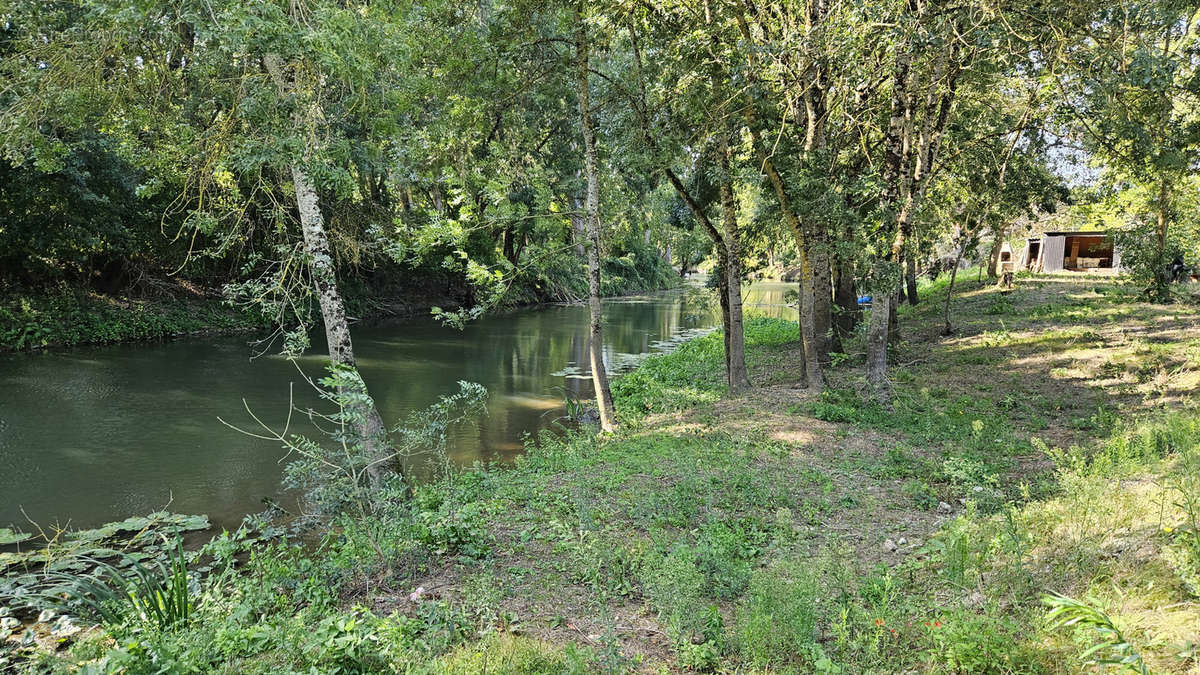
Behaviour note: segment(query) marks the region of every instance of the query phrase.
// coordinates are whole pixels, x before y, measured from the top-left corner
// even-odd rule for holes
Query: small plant
[[[401,424],[388,431],[371,428],[366,415],[372,405],[361,376],[353,366],[336,364],[328,367],[328,376],[312,384],[321,398],[335,408],[330,414],[310,410],[294,410],[307,417],[327,438],[322,442],[290,432],[291,414],[281,431],[271,428],[246,407],[248,413],[261,429],[261,433],[251,433],[226,424],[249,435],[278,442],[289,452],[284,481],[284,487],[303,490],[306,519],[314,520],[348,513],[363,520],[380,506],[408,489],[401,477],[386,470],[402,462],[410,466],[423,458],[447,476],[452,471],[445,451],[448,431],[459,423],[484,413],[487,391],[479,384],[459,381],[459,392],[441,398],[426,410],[414,412]],[[383,473],[382,481],[371,477]]]
[[[796,664],[819,661],[817,636],[822,617],[820,597],[819,570],[813,566],[789,560],[777,562],[766,569],[755,572],[751,579],[744,603],[739,611],[735,628],[736,642],[743,658],[749,663],[762,669],[789,663]]]
[[[176,537],[173,545],[164,537],[165,560],[156,560],[154,564],[147,565],[128,555],[122,557],[126,572],[111,564],[95,560],[86,561],[96,566],[94,573],[79,575],[53,573],[48,576],[53,585],[44,595],[58,604],[65,604],[64,609],[111,626],[121,625],[133,617],[148,622],[160,629],[168,629],[186,622],[197,608],[198,598],[193,592],[181,539]]]
[[[992,299],[984,311],[989,315],[1001,315],[1011,313],[1013,309],[1013,304],[1010,298],[1006,295],[1002,295]]]
[[[1091,605],[1060,594],[1053,593],[1043,597],[1043,602],[1051,608],[1046,617],[1051,631],[1067,627],[1091,628],[1097,636],[1094,642],[1080,655],[1080,659],[1089,664],[1118,666],[1125,670],[1145,675],[1149,672],[1140,654],[1106,613]]]
[[[911,479],[904,485],[904,491],[912,500],[915,507],[924,511],[932,511],[937,505],[939,500],[937,493],[930,485],[920,480],[915,479]]]

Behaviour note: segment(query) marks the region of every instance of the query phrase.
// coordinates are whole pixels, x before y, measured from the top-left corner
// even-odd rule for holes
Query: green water
[[[302,375],[321,377],[324,359],[314,355],[293,362],[271,355],[253,358],[258,350],[243,336],[5,355],[0,360],[0,526],[59,523],[85,527],[165,508],[176,512],[208,514],[218,525],[235,526],[245,514],[262,510],[264,499],[279,499],[283,452],[276,443],[255,439],[224,426],[217,418],[247,429],[253,426],[242,400],[265,422],[279,428],[287,416],[291,383],[297,407],[319,405]],[[584,305],[523,310],[482,319],[459,331],[424,317],[352,330],[361,372],[388,425],[456,390],[459,379],[477,382],[488,388],[488,415],[453,430],[448,447],[453,462],[506,461],[522,451],[524,436],[547,427],[563,414],[563,396],[590,397],[590,379],[586,379],[588,314]],[[605,355],[611,371],[629,367],[639,355],[671,348],[671,343],[719,323],[711,298],[691,290],[606,300],[605,305]],[[783,303],[786,285],[766,283],[747,288],[748,314],[795,315]],[[311,430],[296,422],[293,431]]]

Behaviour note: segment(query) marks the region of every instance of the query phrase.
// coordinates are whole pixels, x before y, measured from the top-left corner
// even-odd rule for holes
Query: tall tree
[[[887,347],[898,291],[903,281],[902,266],[906,253],[910,256],[913,219],[933,173],[943,134],[951,116],[961,76],[974,54],[974,42],[964,35],[965,27],[975,28],[969,7],[946,13],[932,12],[926,3],[915,0],[907,3],[898,18],[903,28],[895,40],[890,100],[883,146],[883,164],[880,181],[879,211],[889,243],[880,257],[868,331],[866,373],[868,382],[881,402],[890,405],[891,393],[887,375]]]
[[[586,182],[584,218],[587,235],[587,251],[590,328],[589,360],[602,429],[608,433],[616,429],[616,423],[611,392],[603,356],[603,318],[600,283],[600,237],[598,157],[590,94],[590,45],[584,4],[582,2],[575,7],[576,35],[576,77],[580,123],[582,133]]]

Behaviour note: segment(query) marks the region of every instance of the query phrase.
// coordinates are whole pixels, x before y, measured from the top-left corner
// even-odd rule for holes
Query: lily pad
[[[31,534],[16,532],[8,528],[0,528],[0,545],[8,545],[20,543],[30,539],[34,536]]]
[[[36,552],[0,552],[0,572],[3,572],[9,568],[28,563],[34,558]]]
[[[90,568],[89,564],[81,560],[68,558],[52,562],[45,568],[51,572],[81,572]]]

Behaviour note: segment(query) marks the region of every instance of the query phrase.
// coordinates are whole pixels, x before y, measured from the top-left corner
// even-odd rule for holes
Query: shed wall
[[[1043,249],[1042,253],[1043,269],[1047,273],[1063,271],[1066,236],[1047,236],[1043,238]]]

